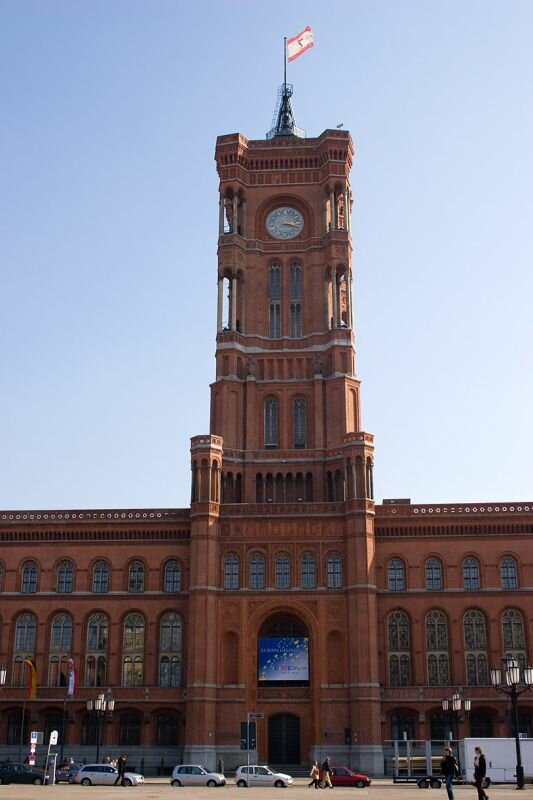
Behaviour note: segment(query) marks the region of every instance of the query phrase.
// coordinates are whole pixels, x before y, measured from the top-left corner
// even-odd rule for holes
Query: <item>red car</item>
[[[351,787],[364,788],[370,786],[371,780],[368,776],[353,771],[347,767],[343,766],[331,766],[332,772],[331,779],[332,785],[340,787],[344,786]]]

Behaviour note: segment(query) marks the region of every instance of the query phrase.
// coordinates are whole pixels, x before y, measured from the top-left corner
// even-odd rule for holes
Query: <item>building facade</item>
[[[211,387],[210,432],[191,438],[191,508],[0,512],[0,662],[7,666],[7,680],[0,692],[0,757],[27,753],[28,730],[60,730],[63,752],[91,760],[98,736],[103,754],[127,749],[131,763],[150,771],[181,761],[215,765],[220,757],[230,769],[241,762],[240,723],[257,713],[257,758],[277,764],[301,764],[326,755],[376,776],[383,773],[391,739],[445,739],[452,723],[440,703],[456,690],[473,702],[469,717],[458,720],[457,736],[509,735],[506,701],[490,687],[489,667],[508,654],[524,665],[532,661],[533,607],[533,503],[415,506],[405,499],[375,504],[373,489],[373,436],[360,428],[360,385],[356,376],[350,227],[352,142],[347,130],[327,130],[318,138],[302,138],[293,124],[289,93],[284,91],[277,125],[265,140],[247,140],[241,133],[218,137],[215,155],[220,184],[216,379]],[[85,703],[101,692],[115,700],[114,712],[98,720]],[[532,736],[533,697],[521,701],[520,729]],[[25,702],[29,657],[37,665],[37,697]],[[75,694],[67,696],[67,659],[76,664],[77,684]]]

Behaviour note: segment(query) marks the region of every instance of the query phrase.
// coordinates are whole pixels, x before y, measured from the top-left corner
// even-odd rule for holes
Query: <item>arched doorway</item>
[[[300,721],[297,716],[289,714],[278,714],[269,718],[268,723],[268,759],[270,764],[278,765],[285,764],[300,764]]]

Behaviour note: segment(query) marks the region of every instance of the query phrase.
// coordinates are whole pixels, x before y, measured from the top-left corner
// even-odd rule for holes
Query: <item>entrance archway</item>
[[[278,765],[287,764],[300,764],[300,720],[297,716],[289,714],[278,714],[269,718],[268,723],[268,759],[270,764]]]

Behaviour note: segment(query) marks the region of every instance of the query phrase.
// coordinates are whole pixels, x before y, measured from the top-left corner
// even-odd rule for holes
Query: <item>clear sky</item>
[[[0,0],[0,509],[189,506],[189,437],[209,431],[209,383],[214,379],[218,182],[213,159],[216,135],[239,131],[249,138],[262,138],[271,126],[277,89],[283,78],[283,38],[312,25],[316,47],[288,67],[296,122],[312,137],[341,123],[351,131],[357,153],[352,173],[357,371],[362,383],[363,427],[375,434],[375,497],[409,497],[415,502],[526,501],[533,496],[533,190],[533,3],[528,0],[369,0],[240,2],[161,0]]]

